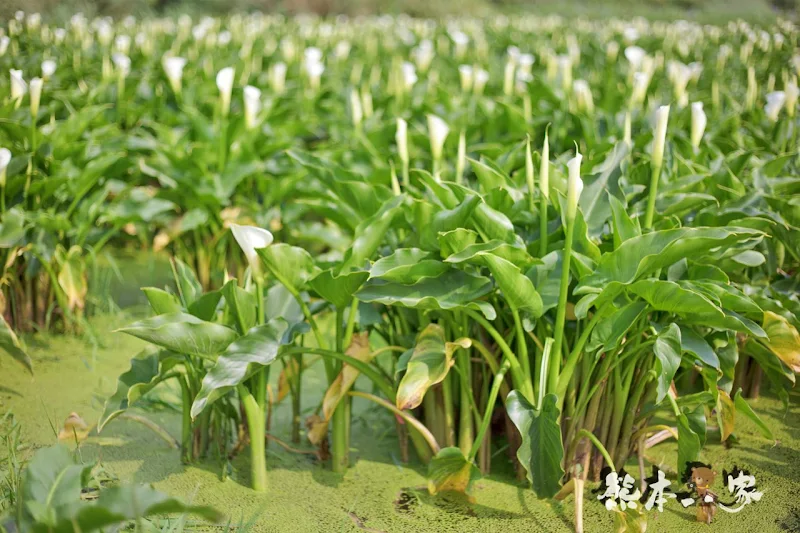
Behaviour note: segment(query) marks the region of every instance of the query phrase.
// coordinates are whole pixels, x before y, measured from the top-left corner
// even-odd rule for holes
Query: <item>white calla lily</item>
[[[783,91],[776,91],[767,94],[766,97],[765,113],[768,119],[773,122],[777,121],[779,114],[783,107],[786,101],[786,93]]]
[[[652,165],[656,168],[661,168],[663,162],[663,158],[665,147],[668,122],[669,119],[670,105],[660,106],[656,114],[656,121],[654,135],[652,157]]]
[[[574,220],[577,213],[579,198],[584,186],[581,178],[580,171],[582,156],[579,152],[567,163],[568,169],[567,204],[567,220]]]
[[[221,109],[223,116],[227,117],[229,113],[235,72],[233,67],[225,67],[218,72],[216,78],[216,84],[220,93],[220,97]]]
[[[31,115],[35,118],[38,114],[41,98],[43,84],[43,80],[37,77],[30,80],[29,88],[30,90],[30,105]]]
[[[247,85],[243,91],[244,102],[245,122],[246,128],[249,130],[255,128],[258,122],[258,116],[261,110],[261,90],[253,86]]]
[[[4,187],[6,183],[7,168],[10,162],[12,157],[12,153],[6,148],[0,148],[0,187]]]
[[[434,161],[434,166],[438,167],[438,163],[442,157],[444,144],[450,130],[446,122],[438,116],[432,114],[428,114],[427,119],[431,151]]]
[[[231,231],[237,243],[242,250],[251,268],[255,272],[259,272],[261,267],[258,255],[257,250],[269,246],[274,240],[272,233],[265,229],[254,226],[231,224]]]
[[[702,139],[707,123],[707,118],[703,108],[703,102],[693,102],[691,105],[691,130],[690,137],[691,143],[694,148],[698,148]]]
[[[18,106],[27,89],[27,86],[22,76],[22,70],[12,69],[9,71],[10,75],[10,95],[12,100],[16,101]]]
[[[49,59],[43,61],[41,66],[42,76],[43,80],[48,80],[55,73],[57,66],[56,61]]]
[[[162,65],[170,85],[174,93],[180,95],[182,88],[182,80],[184,67],[187,63],[186,59],[182,57],[166,56],[162,60]]]

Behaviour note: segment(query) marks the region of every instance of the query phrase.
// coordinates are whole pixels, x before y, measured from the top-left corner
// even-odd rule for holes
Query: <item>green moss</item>
[[[573,526],[572,497],[562,504],[538,500],[528,488],[505,475],[494,475],[476,482],[474,505],[449,497],[428,497],[423,468],[400,464],[391,416],[373,405],[358,401],[354,404],[352,467],[344,476],[331,473],[308,455],[293,454],[270,442],[268,449],[269,491],[259,495],[247,488],[249,472],[246,453],[234,460],[227,480],[220,481],[221,463],[213,459],[193,467],[180,465],[179,454],[148,429],[128,420],[115,420],[99,436],[95,434],[80,446],[83,460],[99,459],[108,471],[127,481],[151,483],[160,490],[221,509],[236,523],[257,515],[256,530],[273,532],[364,531],[357,523],[370,530],[399,532],[530,531],[571,531]],[[131,320],[123,315],[113,318],[101,317],[91,322],[95,340],[43,335],[28,339],[36,370],[33,378],[7,358],[0,359],[0,413],[10,409],[23,424],[23,440],[36,448],[55,441],[51,424],[58,427],[73,410],[91,423],[97,420],[104,397],[114,390],[116,376],[128,367],[128,359],[140,349],[142,343],[119,333],[104,333]],[[798,494],[800,487],[800,418],[796,394],[789,412],[785,414],[779,401],[766,397],[752,403],[755,410],[763,416],[779,441],[776,446],[759,436],[751,422],[737,419],[738,446],[726,450],[711,434],[703,458],[720,470],[737,465],[751,469],[764,493],[762,501],[733,516],[719,511],[713,528],[694,522],[694,513],[670,502],[663,514],[649,513],[651,531],[685,532],[698,531],[756,531],[760,533],[800,530]],[[611,531],[612,515],[586,491],[585,522],[587,531]],[[311,412],[325,390],[320,363],[307,373],[304,404]],[[146,415],[178,436],[180,420],[177,411],[152,401]],[[675,468],[675,443],[664,443],[649,451],[650,458]],[[275,434],[288,440],[290,409],[287,401],[274,414]],[[508,471],[506,453],[496,455],[497,471]],[[169,401],[174,391],[166,390],[161,398]],[[628,466],[629,472],[638,472],[634,464]],[[722,481],[717,479],[717,490],[722,492]],[[277,368],[271,375],[273,383],[277,378]]]

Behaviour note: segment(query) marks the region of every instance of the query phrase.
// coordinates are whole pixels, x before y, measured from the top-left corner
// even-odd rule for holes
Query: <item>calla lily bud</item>
[[[456,180],[457,183],[462,183],[464,170],[466,166],[466,139],[465,130],[462,129],[459,136],[458,148],[457,157]]]
[[[408,62],[403,62],[401,68],[402,77],[404,90],[407,91],[411,90],[411,89],[418,80],[418,77],[416,73],[416,70],[413,64]]]
[[[773,122],[777,121],[778,116],[786,101],[786,93],[783,91],[777,91],[766,94],[766,99],[765,112],[768,119]]]
[[[592,94],[588,82],[581,79],[573,81],[573,93],[578,110],[590,114],[594,113],[594,104]]]
[[[526,182],[528,189],[528,193],[531,199],[533,198],[534,190],[535,186],[534,177],[534,170],[532,154],[531,147],[530,136],[528,136],[526,144],[525,161],[525,170]]]
[[[429,113],[427,116],[431,152],[435,161],[441,160],[445,141],[450,131],[448,126],[444,120],[437,116]]]
[[[473,81],[474,77],[473,68],[469,65],[461,65],[458,69],[462,91],[467,92],[471,90],[473,86]]]
[[[401,118],[397,118],[397,126],[395,138],[400,159],[407,166],[409,162],[408,140],[407,133],[407,122]]]
[[[788,116],[792,118],[795,116],[799,93],[797,80],[792,77],[785,87],[786,101],[786,108]]]
[[[432,42],[426,39],[421,41],[417,47],[412,50],[411,54],[417,67],[420,71],[425,72],[430,66],[434,57],[435,53]]]
[[[580,168],[582,157],[581,153],[576,153],[576,156],[567,163],[568,169],[567,205],[567,220],[574,220],[577,213],[579,199],[583,188],[583,183],[580,174]]]
[[[36,77],[30,80],[30,108],[32,116],[35,118],[38,114],[41,98],[43,82],[41,78]]]
[[[43,61],[41,66],[42,74],[42,79],[47,80],[55,73],[57,66],[55,61],[47,59]]]
[[[306,72],[309,82],[310,87],[314,90],[318,89],[321,81],[321,77],[325,70],[325,66],[321,63],[318,62],[314,63],[305,63]]]
[[[0,148],[0,187],[5,187],[6,181],[7,172],[7,168],[11,160],[12,156],[11,152],[6,148]]]
[[[353,122],[356,128],[360,128],[361,124],[363,120],[363,109],[361,103],[360,95],[356,89],[352,89],[350,93],[350,102],[351,114]]]
[[[22,76],[22,70],[10,69],[10,95],[12,100],[17,102],[17,106],[27,90],[26,84]]]
[[[549,199],[549,138],[548,133],[546,130],[542,148],[539,185],[541,193],[544,197]]]
[[[624,142],[629,146],[632,146],[632,137],[631,116],[631,112],[627,111],[624,116],[623,137]]]
[[[118,72],[119,76],[123,79],[127,77],[130,72],[131,68],[131,62],[130,58],[126,55],[121,53],[114,53],[112,56],[112,60]]]
[[[275,93],[280,94],[284,93],[287,68],[286,64],[282,62],[277,62],[270,67],[269,74],[269,80],[270,86]]]
[[[4,36],[0,36],[0,56],[5,55],[10,43],[10,39],[8,36],[2,35]]]
[[[645,51],[641,48],[637,46],[629,46],[624,50],[624,54],[630,65],[631,69],[634,71],[638,71],[641,66],[645,56],[647,55]]]
[[[643,104],[646,97],[648,87],[650,79],[646,73],[640,72],[636,72],[633,76],[633,84],[631,98],[631,103],[632,107],[639,107]]]
[[[486,85],[489,79],[489,74],[486,70],[482,69],[476,69],[474,73],[473,86],[473,90],[475,94],[479,95],[483,94]]]
[[[162,63],[165,73],[172,89],[175,94],[180,94],[182,89],[182,84],[183,70],[187,62],[186,58],[178,57],[172,57],[168,56],[163,58]]]
[[[258,255],[257,250],[269,246],[273,241],[273,235],[268,230],[253,226],[246,226],[235,224],[231,224],[231,230],[236,241],[244,253],[247,260],[252,270],[256,273],[260,272],[261,265]]]
[[[248,85],[244,89],[243,93],[244,97],[245,125],[248,130],[255,128],[258,122],[258,118],[261,108],[261,90],[253,86]]]
[[[694,148],[698,148],[702,139],[707,123],[707,118],[703,108],[703,102],[695,102],[691,104],[691,143]]]
[[[654,136],[652,158],[652,165],[657,168],[662,167],[665,146],[670,107],[671,106],[660,106],[656,114],[656,122]]]
[[[235,72],[233,67],[226,67],[219,71],[216,77],[216,84],[219,90],[222,114],[226,118],[230,110],[231,97]]]

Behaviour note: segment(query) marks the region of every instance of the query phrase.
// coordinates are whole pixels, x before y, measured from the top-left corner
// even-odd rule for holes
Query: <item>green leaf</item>
[[[27,368],[29,372],[33,373],[32,361],[22,345],[20,341],[9,325],[0,314],[0,349],[4,350],[7,354]]]
[[[564,456],[557,398],[555,394],[547,394],[544,398],[540,411],[531,405],[520,392],[515,390],[509,394],[506,403],[506,408],[508,415],[522,436],[522,443],[517,453],[518,459],[526,470],[533,489],[539,498],[551,498],[560,490],[560,481],[564,474],[561,464]]]
[[[772,432],[768,426],[763,421],[752,409],[742,395],[741,388],[735,393],[734,402],[736,412],[743,415],[755,423],[762,435],[766,438],[771,440],[775,440]]]
[[[626,240],[612,252],[604,254],[598,263],[595,273],[581,280],[575,293],[600,292],[607,283],[622,284],[629,284],[646,275],[660,269],[668,267],[683,258],[691,258],[697,261],[715,248],[728,246],[750,240],[757,241],[764,237],[762,232],[746,228],[686,227],[652,232]],[[611,290],[619,288],[612,285]]]
[[[701,447],[700,439],[697,433],[691,427],[686,414],[682,413],[676,417],[678,432],[678,472],[685,472],[688,463],[698,461]],[[704,407],[700,406],[701,410]]]
[[[351,304],[354,295],[358,290],[370,276],[370,273],[366,271],[356,271],[335,275],[332,269],[323,271],[309,281],[309,286],[315,291],[324,299],[332,304],[338,309],[342,309]]]
[[[693,354],[706,365],[716,369],[720,369],[720,362],[717,355],[705,339],[699,334],[687,326],[680,326],[681,334],[681,347],[683,352],[687,352]]]
[[[500,289],[503,293],[503,297],[510,306],[529,315],[533,319],[541,317],[544,312],[542,299],[535,289],[531,280],[521,272],[519,268],[509,261],[491,254],[486,254],[484,259]]]
[[[396,216],[402,212],[402,205],[405,200],[405,195],[400,195],[389,199],[382,205],[379,211],[370,217],[360,222],[356,229],[353,242],[345,257],[340,271],[345,272],[353,268],[362,268],[366,260],[371,258],[377,250],[391,227]]]
[[[142,320],[118,330],[154,344],[161,347],[181,354],[202,355],[216,355],[225,350],[227,346],[237,338],[236,332],[222,325],[204,321],[192,315],[180,312],[161,315]]]
[[[467,459],[458,447],[447,447],[441,449],[431,460],[428,466],[428,487],[430,494],[434,495],[438,493],[451,491],[460,493],[470,496],[472,484],[481,477],[479,469]]]
[[[173,259],[173,272],[180,296],[184,307],[188,308],[198,298],[203,294],[203,289],[194,272],[191,268],[182,261],[178,259]]]
[[[280,243],[257,249],[257,252],[270,273],[295,296],[304,290],[309,280],[316,275],[317,269],[311,256],[306,250],[283,243]]]
[[[0,224],[0,248],[5,249],[10,248],[20,243],[25,234],[25,217],[24,212],[19,207],[15,207],[5,212],[2,216]]]
[[[531,256],[524,247],[515,246],[500,240],[493,240],[488,242],[468,245],[458,252],[447,257],[444,261],[447,263],[457,264],[466,262],[481,265],[486,265],[484,258],[489,255],[495,256],[505,260],[520,268],[528,268],[538,261]]]
[[[617,249],[624,241],[641,236],[641,229],[638,224],[638,219],[631,219],[627,212],[627,209],[619,199],[609,193],[608,196],[612,214],[611,219],[613,231],[613,235],[614,249]]]
[[[217,309],[220,301],[223,295],[221,290],[215,290],[203,294],[192,303],[188,309],[189,313],[203,320],[210,321],[214,319],[217,313]]]
[[[145,287],[141,289],[144,293],[153,310],[157,315],[184,311],[179,298],[175,295],[161,289],[150,287]]]
[[[458,229],[438,234],[438,239],[440,250],[440,254],[442,258],[446,258],[452,255],[460,252],[477,242],[478,234],[472,230],[463,228]]]
[[[198,393],[191,408],[191,414],[193,419],[208,406],[254,374],[258,370],[273,363],[277,357],[281,346],[292,343],[295,336],[302,330],[290,326],[284,319],[276,318],[263,325],[254,327],[243,336],[231,343],[203,379],[201,389]]]
[[[450,266],[436,259],[433,253],[416,248],[400,248],[390,255],[382,258],[375,262],[369,272],[370,278],[376,278],[404,284],[413,284],[424,278],[435,278],[452,268]]]
[[[471,346],[471,341],[465,337],[454,342],[446,342],[443,328],[437,324],[429,324],[419,335],[412,355],[407,364],[406,372],[398,386],[396,398],[396,406],[402,410],[415,408],[420,405],[427,390],[432,386],[444,380],[449,370],[454,363],[452,356],[456,349],[461,348],[466,349]]]
[[[593,352],[597,350],[606,351],[615,347],[619,344],[626,333],[635,323],[648,306],[643,302],[633,302],[616,311],[609,316],[600,320],[591,333],[590,339],[585,348],[586,352]]]
[[[236,279],[230,279],[223,287],[221,291],[225,299],[227,309],[230,311],[235,325],[240,334],[243,334],[250,330],[256,323],[257,299],[255,294],[243,288],[239,287]]]
[[[425,278],[412,285],[406,285],[378,280],[369,280],[357,294],[358,299],[364,302],[375,302],[387,305],[399,305],[407,307],[430,310],[447,310],[465,308],[481,311],[487,319],[492,320],[496,317],[496,312],[490,304],[479,299],[491,292],[493,283],[487,278],[458,270],[447,272],[436,278]]]
[[[654,352],[656,356],[656,368],[658,375],[656,404],[660,403],[664,398],[668,392],[672,381],[681,361],[681,331],[677,324],[672,323],[666,328],[659,332],[654,345]]]
[[[592,175],[584,178],[584,188],[580,195],[579,203],[580,209],[583,214],[590,235],[596,237],[602,233],[607,221],[612,216],[612,209],[610,201],[610,196],[618,196],[622,194],[619,188],[618,181],[622,174],[622,163],[630,151],[627,143],[619,142],[600,165],[596,166]]]
[[[131,360],[131,365],[129,369],[119,376],[115,393],[106,400],[103,412],[100,417],[97,426],[98,432],[102,431],[106,424],[130,407],[140,398],[164,380],[167,376],[167,372],[180,358],[168,352],[155,352],[143,351]]]

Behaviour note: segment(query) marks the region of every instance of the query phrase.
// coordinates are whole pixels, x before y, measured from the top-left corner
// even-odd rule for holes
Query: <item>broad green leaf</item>
[[[462,451],[456,447],[441,448],[428,465],[428,489],[431,495],[449,491],[458,492],[470,496],[472,484],[481,477],[479,469],[465,457]]]
[[[304,249],[283,243],[280,243],[257,249],[258,254],[263,262],[266,269],[295,296],[304,290],[309,280],[315,276],[318,270],[311,255]]]
[[[741,394],[741,389],[738,389],[734,397],[734,403],[736,412],[743,415],[755,423],[762,435],[767,439],[774,440],[773,432],[753,410]]]
[[[9,355],[27,368],[29,372],[33,372],[32,362],[20,341],[3,316],[0,314],[0,349],[4,350]]]
[[[700,439],[697,433],[691,427],[686,414],[682,413],[676,417],[678,432],[678,471],[683,472],[686,470],[688,463],[698,461],[701,447]]]
[[[405,196],[401,195],[392,198],[385,202],[376,214],[360,222],[356,229],[353,242],[345,257],[340,271],[345,272],[354,268],[362,268],[365,261],[371,258],[375,253],[391,227],[396,216],[402,212],[401,206],[405,200]]]
[[[375,262],[369,272],[369,277],[405,284],[412,284],[424,278],[436,277],[451,269],[450,266],[436,259],[433,253],[416,248],[400,248],[390,255],[382,258]]]
[[[606,223],[613,213],[610,202],[610,196],[621,196],[618,181],[622,174],[621,165],[630,151],[627,143],[619,141],[602,163],[595,167],[592,174],[584,179],[584,187],[580,197],[579,205],[588,229],[589,234],[596,237],[601,234]]]
[[[326,421],[330,420],[338,404],[351,388],[360,374],[359,370],[352,366],[344,363],[340,372],[336,377],[327,390],[323,399],[323,414]],[[364,332],[353,335],[351,343],[345,353],[354,358],[365,363],[370,363],[374,357],[374,352],[370,350],[369,341],[369,332]]]
[[[119,376],[115,393],[106,400],[103,412],[100,417],[97,426],[98,432],[102,431],[106,424],[130,407],[140,398],[168,377],[167,371],[179,360],[177,356],[168,352],[156,352],[144,351],[132,359],[130,368]]]
[[[444,262],[456,264],[467,262],[482,265],[487,264],[484,260],[485,256],[492,255],[498,257],[507,261],[522,269],[527,269],[533,264],[537,262],[527,251],[525,248],[515,246],[500,240],[494,240],[484,243],[471,244],[460,251],[447,257]]]
[[[723,390],[719,390],[718,393],[716,408],[716,416],[721,435],[721,440],[724,441],[730,436],[734,429],[735,423],[735,416],[736,412],[733,401],[727,393]]]
[[[236,279],[230,279],[223,287],[221,291],[225,299],[227,309],[230,311],[235,325],[239,333],[243,334],[250,330],[256,324],[257,300],[255,294],[243,288],[239,287]]]
[[[203,379],[201,387],[191,408],[191,414],[193,419],[208,406],[254,374],[258,370],[273,363],[277,357],[281,346],[292,343],[296,334],[301,333],[300,329],[290,326],[285,320],[278,318],[253,328],[229,345]]]
[[[598,263],[596,273],[581,280],[575,294],[583,294],[589,292],[600,292],[607,283],[628,284],[659,269],[667,267],[683,258],[698,260],[714,249],[748,241],[759,241],[763,236],[762,232],[745,228],[686,227],[652,232],[626,240],[612,252],[604,254]]]
[[[614,312],[610,315],[600,320],[591,333],[590,339],[585,348],[586,352],[593,352],[597,350],[606,351],[614,348],[619,345],[623,337],[645,311],[647,305],[643,302],[633,302]]]
[[[508,415],[522,436],[522,443],[517,452],[517,457],[527,472],[528,479],[539,498],[551,498],[559,491],[561,478],[565,475],[561,465],[564,456],[557,398],[555,394],[548,394],[544,397],[541,409],[535,409],[520,392],[515,390],[508,395],[506,405]]]
[[[672,381],[681,361],[681,331],[677,325],[673,323],[659,333],[654,344],[654,352],[656,356],[656,369],[658,373],[656,404],[660,404],[668,392]]]
[[[203,294],[198,298],[189,306],[188,311],[191,314],[202,320],[211,321],[214,319],[217,313],[217,309],[223,295],[221,290],[215,290]]]
[[[0,248],[4,249],[12,247],[20,243],[25,234],[25,216],[24,211],[18,207],[13,207],[4,213],[0,219]]]
[[[485,194],[494,189],[504,187],[510,185],[510,180],[500,172],[483,161],[479,161],[468,157],[467,159],[470,163],[470,165],[477,178],[483,193]]]
[[[478,238],[478,234],[472,230],[464,228],[462,228],[438,234],[438,239],[440,250],[440,254],[442,258],[447,258],[462,251],[476,242]]]
[[[791,325],[787,319],[782,316],[767,310],[764,314],[763,327],[769,338],[763,343],[790,368],[795,372],[800,372],[800,334],[795,327]]]
[[[223,352],[237,337],[236,331],[221,325],[201,320],[193,315],[179,312],[160,315],[142,320],[118,330],[180,354],[203,355],[216,355]]]
[[[141,289],[144,293],[153,310],[157,315],[184,311],[179,299],[177,296],[164,290],[152,287],[145,287]]]
[[[332,304],[338,309],[342,309],[351,304],[354,295],[358,290],[370,276],[370,273],[366,271],[354,271],[335,275],[331,268],[320,273],[309,281],[309,287],[318,293],[321,297]]]
[[[544,313],[542,299],[535,289],[531,280],[521,272],[519,268],[509,261],[487,253],[483,258],[502,292],[504,300],[511,306],[535,319],[540,317]]]
[[[683,352],[687,352],[693,354],[706,365],[716,369],[720,369],[720,362],[717,355],[705,339],[685,324],[680,327],[681,333],[681,348]]]
[[[483,202],[479,196],[473,194],[465,196],[467,197],[455,207],[451,209],[442,209],[432,214],[429,221],[421,227],[418,226],[421,233],[420,240],[424,247],[432,249],[436,247],[437,238],[439,234],[465,227],[476,208]]]
[[[638,224],[638,219],[632,219],[628,214],[626,208],[620,200],[609,192],[608,194],[609,202],[612,214],[611,220],[612,224],[614,249],[617,249],[625,241],[641,236],[641,230]]]
[[[488,278],[471,274],[461,271],[449,271],[436,278],[425,278],[412,285],[406,285],[378,280],[369,280],[357,294],[358,299],[364,302],[375,302],[387,305],[400,305],[413,308],[433,310],[467,308],[481,311],[487,319],[492,320],[496,317],[496,312],[490,304],[480,299],[492,291],[492,283]]]
[[[427,390],[434,385],[444,380],[449,370],[454,363],[452,356],[456,349],[461,348],[466,349],[471,346],[471,341],[466,338],[459,339],[454,342],[446,342],[443,328],[437,324],[429,324],[418,336],[412,356],[408,361],[406,371],[398,386],[396,398],[396,406],[402,410],[415,408],[420,405]]]
[[[534,285],[542,300],[544,313],[550,309],[557,307],[559,299],[560,289],[560,282],[563,260],[563,252],[560,250],[548,253],[542,260],[542,265],[533,265],[526,274],[534,283]]]

